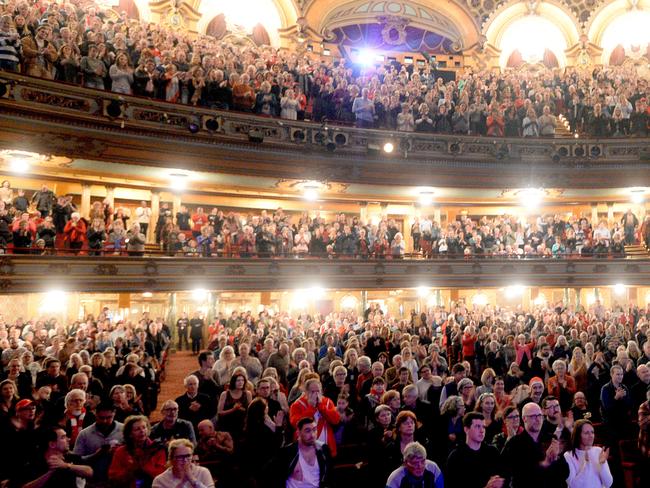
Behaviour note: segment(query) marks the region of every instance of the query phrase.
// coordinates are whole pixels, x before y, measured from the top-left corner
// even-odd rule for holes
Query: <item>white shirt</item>
[[[286,482],[286,488],[318,488],[320,479],[320,470],[317,457],[314,460],[314,465],[309,464],[305,459],[300,450],[298,450],[299,456],[298,463],[292,474],[289,477]],[[301,475],[303,479],[296,479]],[[293,476],[297,474],[297,478]]]
[[[150,221],[150,219],[152,212],[151,208],[147,207],[138,207],[136,210],[137,222],[143,224],[141,223],[148,224]]]
[[[567,479],[567,484],[569,488],[607,488],[612,485],[613,479],[607,461],[603,464],[599,464],[599,457],[602,450],[600,447],[592,447],[586,451],[577,449],[575,455],[570,451],[565,452],[564,456],[569,468],[569,476]]]
[[[208,469],[204,467],[193,465],[192,468],[192,473],[196,480],[196,484],[192,485],[186,480],[181,484],[179,484],[181,480],[175,477],[171,468],[169,468],[159,475],[153,480],[152,488],[214,488],[215,486],[211,475]]]

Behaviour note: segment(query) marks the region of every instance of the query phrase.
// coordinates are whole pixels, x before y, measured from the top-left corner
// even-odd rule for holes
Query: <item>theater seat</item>
[[[621,463],[625,478],[625,485],[628,487],[633,487],[640,486],[639,472],[638,468],[642,460],[636,439],[634,440],[623,440],[619,441],[619,448]]]
[[[364,479],[367,468],[367,463],[358,463],[356,464],[336,464],[333,469],[333,486],[347,487],[352,486],[363,486],[367,480]]]

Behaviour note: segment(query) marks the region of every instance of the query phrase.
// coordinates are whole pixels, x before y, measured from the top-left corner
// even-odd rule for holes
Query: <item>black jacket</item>
[[[297,442],[288,445],[281,449],[278,454],[271,462],[268,466],[270,476],[272,480],[270,487],[275,488],[286,487],[286,481],[292,473],[299,461],[298,444]],[[317,443],[316,447],[320,478],[319,488],[325,488],[334,486],[331,479],[332,463],[332,458],[328,445]]]

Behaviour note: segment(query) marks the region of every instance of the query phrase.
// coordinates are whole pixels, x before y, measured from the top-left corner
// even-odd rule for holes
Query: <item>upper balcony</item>
[[[501,138],[396,132],[270,118],[228,111],[217,111],[88,89],[2,71],[0,75],[0,147],[7,149],[17,149],[60,156],[161,167],[175,167],[225,173],[387,185],[431,185],[470,188],[509,188],[527,186],[593,188],[638,186],[639,182],[650,181],[650,138],[612,138],[602,139],[563,137],[547,138]],[[382,150],[389,141],[395,149],[389,154]]]

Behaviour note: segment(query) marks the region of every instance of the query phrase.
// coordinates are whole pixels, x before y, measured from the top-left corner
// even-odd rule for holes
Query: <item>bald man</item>
[[[512,488],[526,487],[531,488],[542,488],[546,486],[561,486],[569,474],[567,465],[559,460],[561,459],[560,444],[558,440],[554,438],[549,442],[542,442],[542,428],[544,417],[541,407],[535,403],[527,403],[522,410],[522,417],[524,424],[524,431],[510,439],[506,444],[502,453],[503,476],[506,480],[505,487],[510,480]]]

